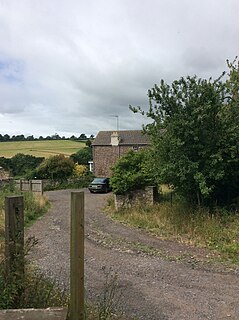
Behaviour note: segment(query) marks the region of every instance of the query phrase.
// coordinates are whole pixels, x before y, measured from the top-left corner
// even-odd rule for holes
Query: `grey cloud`
[[[13,121],[15,125],[14,131],[19,130],[33,131],[43,135],[57,132],[70,134],[80,132],[95,133],[99,130],[115,128],[115,119],[111,115],[118,114],[121,129],[139,128],[147,120],[131,113],[128,108],[129,104],[147,107],[147,90],[162,79],[170,82],[182,76],[196,74],[201,77],[218,76],[226,67],[226,58],[233,59],[239,50],[239,45],[236,40],[239,29],[237,13],[239,8],[238,0],[220,0],[220,6],[216,0],[201,1],[179,0],[166,1],[105,0],[81,2],[76,0],[62,1],[57,0],[27,1],[10,0],[0,2],[0,55],[23,63],[24,67],[20,74],[12,69],[10,75],[21,81],[9,83],[0,74],[0,93],[1,99],[0,114],[4,114],[6,126],[1,124],[0,133],[9,133],[8,121]]]

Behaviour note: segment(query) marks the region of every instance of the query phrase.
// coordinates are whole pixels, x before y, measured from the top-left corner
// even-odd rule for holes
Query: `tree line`
[[[79,149],[79,151],[73,154],[69,157],[65,157],[64,155],[58,155],[52,156],[46,159],[42,157],[36,157],[31,155],[27,155],[20,153],[17,154],[11,158],[0,157],[0,167],[9,172],[11,177],[17,178],[34,179],[34,178],[41,179],[52,179],[61,181],[66,180],[71,177],[76,177],[80,175],[88,173],[88,162],[92,160],[92,148],[88,146]]]
[[[82,141],[90,140],[94,138],[94,135],[92,134],[88,137],[87,138],[86,134],[82,133],[77,137],[78,136],[73,135],[70,137],[60,136],[60,135],[56,133],[50,136],[49,135],[45,137],[41,136],[37,137],[34,137],[34,135],[30,135],[25,137],[23,134],[17,135],[13,135],[11,136],[7,134],[2,135],[1,133],[0,136],[0,142],[20,141],[28,141],[55,140],[65,140]]]

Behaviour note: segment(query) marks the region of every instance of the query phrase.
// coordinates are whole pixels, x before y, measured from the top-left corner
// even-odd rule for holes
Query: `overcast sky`
[[[130,129],[139,129],[147,120],[129,111],[129,104],[148,107],[147,90],[162,79],[170,82],[182,76],[195,75],[206,78],[219,76],[226,68],[226,59],[233,60],[239,52],[239,0],[233,0],[67,0],[0,0],[0,133],[14,135],[19,134],[39,136],[51,135],[56,133],[67,136],[85,134],[95,134],[100,130],[115,130],[117,123],[115,115],[119,115],[119,126],[121,130]]]

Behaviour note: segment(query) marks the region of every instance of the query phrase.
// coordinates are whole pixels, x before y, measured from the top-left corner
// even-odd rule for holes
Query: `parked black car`
[[[94,178],[94,180],[89,184],[88,188],[91,193],[101,192],[105,192],[106,193],[112,190],[112,187],[111,189],[109,178]]]

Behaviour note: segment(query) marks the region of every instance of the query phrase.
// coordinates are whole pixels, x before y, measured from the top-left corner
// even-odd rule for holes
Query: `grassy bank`
[[[22,153],[26,155],[30,155],[38,157],[43,157],[47,158],[54,155],[62,154],[66,156],[70,156],[71,154],[75,153],[85,146],[84,142],[73,141],[69,140],[44,140],[42,141],[22,141],[4,142],[0,142],[0,157],[10,158],[18,153]]]
[[[9,185],[0,189],[0,261],[3,257],[4,247],[4,220],[5,210],[4,212],[5,198],[7,196],[11,196],[15,195],[17,196],[22,195],[24,198],[24,222],[26,227],[30,226],[33,222],[45,213],[49,208],[50,204],[45,196],[35,194],[28,192],[20,193],[19,190],[16,190],[14,185]]]
[[[170,199],[149,207],[141,205],[133,208],[120,210],[117,213],[114,209],[113,199],[112,198],[106,211],[114,218],[121,222],[140,228],[144,229],[164,239],[177,241],[183,243],[195,246],[208,248],[216,251],[221,260],[239,264],[239,212],[230,212],[225,209],[219,208],[215,209],[212,215],[207,208],[193,208],[176,199],[171,203]]]
[[[3,188],[2,187],[0,194],[0,236],[2,233],[2,231],[4,227],[4,207],[5,197],[14,195],[19,196],[17,195],[22,195],[24,199],[24,214],[25,226],[27,226],[31,225],[34,221],[45,213],[48,209],[50,205],[47,199],[44,195],[40,195],[29,192],[24,192],[22,193],[18,191],[20,190],[16,190],[14,186],[7,186]]]

